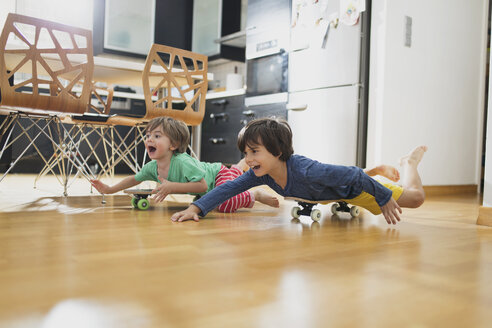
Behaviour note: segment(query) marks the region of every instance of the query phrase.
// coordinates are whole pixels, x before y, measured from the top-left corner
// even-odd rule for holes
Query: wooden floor
[[[490,327],[492,320],[492,228],[475,225],[480,201],[476,195],[432,197],[418,210],[404,210],[403,223],[389,227],[381,216],[374,216],[366,212],[358,219],[330,216],[329,206],[320,206],[324,216],[318,224],[309,218],[291,219],[290,212],[293,203],[283,201],[279,211],[258,204],[252,209],[233,214],[213,213],[199,222],[172,223],[169,219],[171,214],[186,207],[190,197],[177,196],[146,211],[132,210],[129,195],[106,196],[107,204],[101,205],[101,196],[90,194],[88,182],[80,179],[71,186],[69,197],[61,197],[62,189],[51,176],[41,179],[36,190],[31,187],[35,176],[9,175],[0,185],[0,327],[74,327],[76,322],[82,327]]]

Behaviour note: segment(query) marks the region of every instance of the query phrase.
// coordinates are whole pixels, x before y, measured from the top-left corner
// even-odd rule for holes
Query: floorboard
[[[185,208],[191,199],[188,195],[174,195],[145,211],[133,210],[128,194],[105,196],[106,204],[101,204],[102,196],[90,192],[89,183],[77,178],[70,188],[68,197],[62,197],[63,189],[53,177],[43,177],[33,190],[34,175],[12,175],[0,182],[0,326],[17,327],[73,327],[75,322],[84,327],[379,327],[409,326],[487,327],[492,320],[492,228],[475,224],[481,202],[476,194],[430,196],[420,209],[404,209],[403,222],[390,227],[382,217],[363,212],[361,218],[351,219],[348,215],[332,216],[329,205],[319,206],[323,213],[322,221],[314,222],[309,218],[292,219],[290,212],[293,202],[282,200],[280,209],[273,209],[261,204],[234,214],[212,213],[198,222],[173,223],[169,220],[171,213]]]

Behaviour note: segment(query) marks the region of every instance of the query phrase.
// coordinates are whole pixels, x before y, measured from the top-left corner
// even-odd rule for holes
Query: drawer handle
[[[216,114],[212,113],[211,115],[210,113],[210,118],[214,120],[215,121],[219,120],[220,119],[224,120],[225,121],[229,120],[228,119],[228,114],[226,113],[218,113]]]
[[[211,101],[211,104],[214,105],[220,106],[224,106],[229,103],[228,102],[227,99],[220,99],[222,100],[217,100]]]
[[[221,138],[210,138],[209,141],[213,144],[224,144],[226,143],[225,139]]]

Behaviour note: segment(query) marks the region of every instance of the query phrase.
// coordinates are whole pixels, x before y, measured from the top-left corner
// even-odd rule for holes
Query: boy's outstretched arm
[[[100,193],[105,194],[110,194],[115,193],[122,190],[130,188],[139,184],[140,182],[135,179],[134,176],[129,176],[113,186],[108,186],[110,185],[105,184],[99,180],[95,179],[90,181],[93,187],[94,186]]]
[[[381,206],[382,213],[388,224],[396,224],[400,219],[399,214],[403,213],[400,207],[395,200],[391,197],[390,199],[385,205]]]
[[[183,182],[185,183],[177,182],[171,182],[158,176],[160,183],[152,192],[156,194],[153,199],[157,202],[162,202],[169,194],[174,193],[182,194],[191,193],[202,193],[207,191],[208,187],[205,179],[195,182]]]
[[[175,213],[171,216],[171,220],[180,222],[193,219],[195,221],[199,221],[198,213],[202,212],[201,211],[200,208],[192,204],[186,210]]]

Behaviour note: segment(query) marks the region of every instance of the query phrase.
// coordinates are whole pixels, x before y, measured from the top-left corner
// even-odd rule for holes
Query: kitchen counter
[[[227,97],[236,96],[245,94],[245,91],[247,91],[243,88],[239,89],[226,91],[216,92],[211,92],[209,91],[206,96],[206,99],[213,99]]]
[[[102,54],[93,57],[94,68],[93,73],[93,80],[97,82],[104,82],[109,84],[131,86],[142,86],[142,75],[145,65],[145,59],[141,58],[135,58],[110,54]],[[4,49],[17,49],[18,51],[4,54],[6,68],[11,70],[17,67],[26,55],[27,51],[25,43],[19,40],[9,38]],[[40,55],[52,71],[59,71],[64,68],[64,64],[59,55],[46,52],[42,52]],[[86,62],[87,58],[85,54],[70,54],[69,58],[72,65],[76,65]],[[151,73],[165,73],[164,68],[156,64],[151,64]],[[31,65],[24,65],[15,70],[19,72],[31,74],[32,70]],[[50,75],[43,66],[37,65],[38,75]],[[78,74],[78,71],[72,71],[61,76],[70,79],[74,78],[74,74]],[[213,73],[207,73],[207,80],[213,80]],[[180,84],[184,85],[188,82],[184,78],[179,80]],[[160,80],[156,80],[152,79],[151,85],[157,84]],[[182,69],[173,68],[173,72],[180,72]]]

